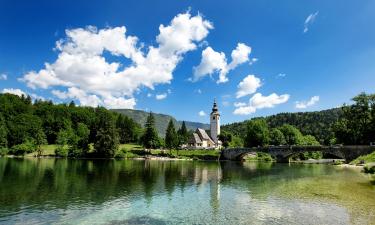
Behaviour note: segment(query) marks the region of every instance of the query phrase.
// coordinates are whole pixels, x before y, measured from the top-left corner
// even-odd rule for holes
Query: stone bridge
[[[240,160],[247,154],[255,152],[261,152],[268,153],[275,158],[277,162],[288,162],[290,157],[299,153],[315,151],[319,151],[326,155],[331,155],[346,160],[346,162],[350,162],[359,156],[371,153],[371,152],[375,151],[375,146],[271,146],[269,147],[240,148],[230,148],[222,150],[221,155],[221,159],[232,160]]]

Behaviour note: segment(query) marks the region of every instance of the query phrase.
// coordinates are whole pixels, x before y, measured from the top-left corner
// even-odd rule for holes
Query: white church
[[[188,145],[189,148],[196,149],[215,149],[220,148],[222,143],[221,142],[218,138],[220,134],[220,114],[218,110],[217,104],[215,99],[213,106],[212,111],[210,115],[210,135],[207,134],[207,133],[204,129],[198,128],[196,130],[192,135],[189,140]]]

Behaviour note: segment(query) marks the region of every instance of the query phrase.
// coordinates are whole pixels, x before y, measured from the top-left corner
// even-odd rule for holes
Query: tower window
[[[213,120],[215,120],[215,116],[213,116]]]

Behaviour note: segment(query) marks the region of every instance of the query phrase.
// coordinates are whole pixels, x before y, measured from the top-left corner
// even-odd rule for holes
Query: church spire
[[[216,97],[214,100],[213,109],[212,107],[212,112],[217,112],[218,110],[217,104],[216,101]]]

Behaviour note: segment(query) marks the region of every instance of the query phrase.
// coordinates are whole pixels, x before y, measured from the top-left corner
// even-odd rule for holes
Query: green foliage
[[[352,164],[358,164],[362,163],[360,164],[367,163],[375,163],[375,151],[367,155],[360,156],[351,162],[349,163]]]
[[[230,146],[230,144],[232,141],[232,134],[228,132],[224,131],[223,131],[218,137],[220,141],[221,141],[224,148],[228,148],[226,147]]]
[[[357,96],[353,98],[354,104],[348,106],[344,105],[342,108],[343,114],[342,118],[334,124],[334,130],[337,141],[337,143],[348,144],[364,144],[366,145],[372,142],[375,142],[375,94],[369,95],[362,93]]]
[[[0,156],[4,156],[8,154],[9,150],[8,148],[4,147],[0,147]]]
[[[302,134],[297,128],[293,126],[288,124],[284,124],[284,125],[279,128],[279,129],[283,134],[287,145],[297,145],[302,144],[303,135]]]
[[[283,133],[277,128],[272,128],[270,131],[270,144],[275,146],[284,145],[286,144],[286,141]]]
[[[159,136],[164,137],[165,137],[167,126],[169,121],[172,119],[175,125],[175,128],[178,129],[185,123],[185,128],[188,130],[193,130],[193,132],[197,128],[209,129],[209,124],[195,122],[185,121],[178,121],[174,118],[172,116],[163,114],[153,113],[155,120],[155,127]],[[138,124],[145,125],[148,117],[149,113],[141,110],[127,109],[113,109],[110,111],[113,111],[122,114],[127,117],[132,119],[133,121],[137,121]]]
[[[302,137],[300,145],[315,146],[321,145],[320,144],[316,139],[314,136],[310,135],[306,135]]]
[[[363,169],[364,173],[375,174],[375,164],[373,163],[371,164],[366,164]]]
[[[36,149],[36,147],[32,140],[28,139],[30,140],[26,140],[25,142],[21,144],[15,145],[10,149],[9,153],[15,155],[25,155],[25,154],[34,152]]]
[[[153,114],[150,112],[145,125],[145,130],[143,135],[141,139],[142,145],[146,148],[150,149],[154,149],[160,147],[161,144],[159,139],[158,134],[155,127],[155,120]]]
[[[8,145],[7,137],[8,131],[3,117],[0,113],[0,148],[6,148]]]
[[[119,140],[121,144],[129,143],[133,142],[137,142],[140,134],[141,128],[140,126],[131,119],[128,117],[121,114],[118,115],[116,122],[116,126],[119,131]]]
[[[336,108],[332,109],[315,112],[309,112],[287,113],[282,113],[262,118],[255,118],[251,120],[261,119],[265,119],[270,128],[277,128],[285,124],[289,124],[294,126],[298,129],[305,135],[311,135],[315,136],[318,141],[322,144],[329,144],[329,141],[334,137],[334,133],[332,129],[332,125],[341,117],[342,113],[341,108]],[[229,131],[234,135],[245,139],[247,128],[247,121],[225,125],[221,127],[223,131]]]
[[[94,143],[94,147],[96,156],[101,157],[113,157],[115,154],[118,148],[119,143],[118,132],[115,126],[113,115],[108,111],[103,108],[97,108],[96,112],[98,120],[99,129],[96,136],[96,140]]]
[[[41,145],[47,144],[46,136],[42,130],[41,128],[39,129],[38,129],[34,135],[34,142],[36,146],[38,154],[38,156],[41,156],[42,154],[42,150]]]
[[[181,126],[179,130],[177,132],[179,140],[179,145],[186,144],[188,142],[189,134],[189,133],[186,126],[185,121],[183,121]]]
[[[166,129],[165,143],[165,147],[169,149],[173,149],[178,147],[179,145],[179,141],[177,133],[175,129],[174,123],[171,119],[168,124],[167,131]]]
[[[270,138],[269,133],[268,126],[265,120],[261,119],[257,119],[259,120],[252,120],[248,122],[247,127],[247,131],[244,143],[246,147],[250,147],[265,146],[269,144]]]
[[[244,146],[243,139],[237,136],[232,135],[232,140],[229,144],[229,147],[233,148],[236,147],[242,147]]]

